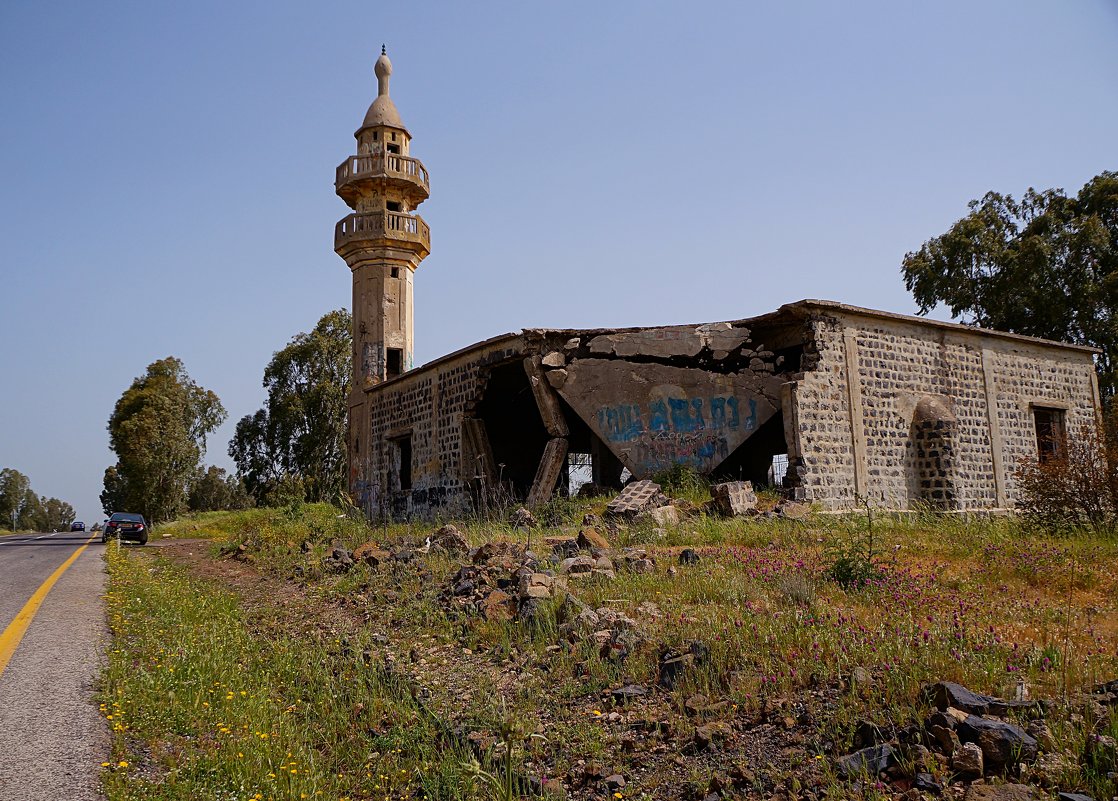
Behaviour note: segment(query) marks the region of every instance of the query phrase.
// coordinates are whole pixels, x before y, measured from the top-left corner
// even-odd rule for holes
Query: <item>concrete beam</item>
[[[527,374],[531,388],[545,428],[551,437],[568,437],[569,431],[558,396],[552,386],[544,377],[541,357],[537,354],[524,358],[524,368]]]
[[[567,463],[568,441],[564,438],[553,438],[546,445],[531,489],[528,497],[527,504],[530,509],[538,507],[550,499],[561,474]]]

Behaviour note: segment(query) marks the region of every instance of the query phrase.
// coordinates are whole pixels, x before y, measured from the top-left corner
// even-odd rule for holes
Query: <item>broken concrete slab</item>
[[[610,355],[619,357],[646,356],[663,358],[680,357],[695,357],[705,349],[729,352],[741,347],[750,341],[750,330],[724,322],[693,326],[678,326],[605,334],[594,337],[589,344],[591,355]]]
[[[636,364],[619,360],[586,358],[573,361],[565,368],[567,377],[557,392],[635,477],[644,478],[677,465],[687,465],[704,474],[710,473],[780,409],[781,380],[770,386],[752,373],[717,374],[698,367],[688,368],[652,363]]]
[[[649,480],[645,479],[629,483],[616,498],[608,504],[605,513],[607,517],[631,520],[642,513],[666,504],[668,499],[663,495],[660,485]]]

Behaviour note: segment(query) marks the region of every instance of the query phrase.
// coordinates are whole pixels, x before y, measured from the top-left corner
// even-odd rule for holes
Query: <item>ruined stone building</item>
[[[567,489],[571,462],[589,466],[594,484],[617,487],[628,474],[642,479],[681,463],[710,476],[776,484],[827,511],[853,508],[864,500],[887,509],[987,510],[1012,508],[1017,494],[1015,471],[1022,460],[1048,458],[1072,435],[1094,429],[1100,405],[1092,349],[818,300],[801,300],[760,316],[730,322],[628,329],[529,330],[497,336],[413,369],[413,273],[430,249],[430,229],[414,209],[430,195],[427,170],[410,155],[410,136],[389,96],[390,61],[382,52],[375,69],[380,89],[356,134],[357,152],[337,169],[336,191],[355,212],[336,224],[335,248],[353,272],[354,384],[350,399],[349,461],[351,490],[370,516],[454,512],[509,495],[535,505]]]

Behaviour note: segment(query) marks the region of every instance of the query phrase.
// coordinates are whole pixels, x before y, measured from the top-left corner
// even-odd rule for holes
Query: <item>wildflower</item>
[[[127,768],[129,765],[128,761],[124,760],[120,760],[118,764],[119,769],[120,768]]]

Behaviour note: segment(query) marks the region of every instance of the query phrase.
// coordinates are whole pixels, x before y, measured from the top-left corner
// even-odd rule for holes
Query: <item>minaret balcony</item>
[[[430,251],[430,228],[420,216],[386,211],[384,212],[352,214],[339,221],[335,228],[335,250],[340,251],[350,244],[373,246],[382,245],[388,247],[403,244],[411,250],[418,250],[424,258]]]
[[[337,194],[352,206],[356,200],[369,192],[375,185],[389,183],[403,191],[411,199],[413,207],[428,198],[430,190],[428,171],[418,159],[391,153],[382,153],[373,155],[359,155],[349,157],[337,167],[335,185]]]

